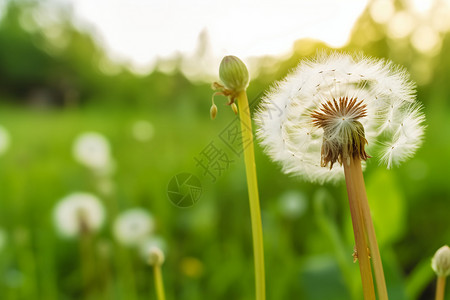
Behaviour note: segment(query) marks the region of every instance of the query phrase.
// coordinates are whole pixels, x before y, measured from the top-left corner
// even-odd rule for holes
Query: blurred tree
[[[85,99],[90,98],[104,89],[104,76],[99,69],[99,62],[106,59],[104,53],[89,34],[76,29],[70,22],[71,18],[70,12],[62,7],[56,11],[61,21],[46,24],[42,24],[41,19],[46,17],[42,12],[42,7],[38,1],[8,1],[3,17],[0,22],[0,92],[4,98],[11,98],[18,102],[27,102],[34,105],[68,105],[77,103],[79,99]]]

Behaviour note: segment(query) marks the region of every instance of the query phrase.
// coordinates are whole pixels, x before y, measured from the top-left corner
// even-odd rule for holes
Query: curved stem
[[[164,289],[162,274],[161,269],[161,265],[157,264],[155,264],[154,267],[154,277],[156,290],[157,298],[159,300],[165,300],[165,296]]]
[[[358,260],[362,282],[363,292],[365,300],[375,300],[375,293],[371,267],[370,263],[363,216],[363,212],[360,199],[365,196],[365,190],[361,167],[361,162],[359,158],[352,158],[349,163],[343,162],[351,215]]]
[[[82,231],[80,235],[80,240],[79,244],[80,248],[80,260],[81,266],[83,294],[83,298],[85,299],[89,298],[90,290],[90,281],[92,276],[92,272],[96,268],[92,266],[95,262],[95,260],[92,256],[92,235],[87,231]]]
[[[353,159],[353,164],[354,176],[358,176],[358,183],[360,191],[357,201],[359,202],[361,206],[365,232],[367,236],[369,249],[372,262],[373,270],[375,276],[377,293],[380,300],[388,300],[388,296],[385,278],[383,269],[382,262],[374,227],[372,219],[369,205],[365,188],[364,180],[360,160],[358,159]]]
[[[436,293],[436,295],[435,300],[444,300],[445,291],[446,277],[443,276],[439,276],[437,280]]]
[[[369,205],[365,191],[365,187],[363,186],[364,190],[363,197],[360,198],[362,208],[364,223],[368,239],[369,246],[370,252],[372,259],[372,263],[374,271],[378,296],[380,300],[388,300],[387,290],[383,268],[381,258],[373,224],[370,211]]]
[[[262,225],[258,189],[257,184],[256,169],[254,151],[253,137],[249,106],[247,96],[245,91],[243,91],[238,94],[237,98],[241,127],[244,156],[248,189],[251,218],[254,256],[255,272],[256,300],[265,300],[265,276],[264,261],[263,240]]]

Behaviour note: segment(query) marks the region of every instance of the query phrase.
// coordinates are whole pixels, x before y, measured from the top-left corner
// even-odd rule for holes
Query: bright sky
[[[272,0],[230,0],[226,1],[208,0],[62,0],[59,1],[70,2],[80,23],[92,24],[112,58],[128,61],[137,68],[144,68],[151,65],[159,57],[169,57],[179,52],[189,55],[195,51],[200,33],[205,29],[209,35],[213,56],[218,59],[227,54],[237,55],[243,58],[267,54],[284,54],[289,52],[295,40],[306,37],[320,39],[332,46],[341,46],[345,44],[354,23],[367,5],[367,0]]]

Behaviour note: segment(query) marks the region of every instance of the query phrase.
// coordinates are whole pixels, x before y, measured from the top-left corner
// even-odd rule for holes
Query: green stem
[[[363,214],[363,218],[368,240],[369,247],[372,260],[373,270],[375,275],[376,285],[379,300],[388,300],[388,296],[384,273],[381,258],[377,241],[374,228],[366,193],[365,191],[364,181],[362,181],[362,187],[360,188],[364,190],[360,199],[359,198],[361,205]],[[362,180],[363,180],[362,171],[361,172],[361,176]],[[362,165],[358,166],[360,170]]]
[[[82,231],[80,235],[80,258],[82,281],[83,298],[88,300],[90,292],[90,282],[92,278],[92,273],[94,260],[92,257],[92,235],[86,231]]]
[[[372,219],[369,205],[367,197],[363,175],[360,160],[353,159],[354,168],[353,166],[355,179],[359,187],[360,192],[358,194],[357,200],[361,208],[365,231],[367,236],[369,249],[372,262],[373,270],[375,276],[377,293],[380,300],[388,300],[388,296],[384,273],[383,269],[382,262],[374,227]]]
[[[375,300],[375,293],[372,274],[368,251],[368,246],[366,240],[365,226],[360,198],[365,197],[365,190],[361,167],[361,162],[359,158],[352,158],[349,163],[343,162],[348,195],[356,246],[359,265],[362,282],[364,298],[366,300]]]
[[[155,264],[154,267],[154,277],[156,290],[157,298],[159,300],[165,300],[165,296],[164,289],[162,274],[161,269],[161,265],[159,264]]]
[[[255,269],[256,300],[265,300],[265,277],[264,260],[263,239],[262,226],[259,197],[257,183],[256,169],[254,151],[252,127],[247,95],[245,91],[241,91],[238,95],[237,100],[239,108],[239,113],[241,126],[242,138],[244,150],[244,156],[248,189],[252,229],[253,245]]]
[[[445,291],[446,277],[444,276],[438,276],[436,290],[436,295],[435,300],[444,300]]]

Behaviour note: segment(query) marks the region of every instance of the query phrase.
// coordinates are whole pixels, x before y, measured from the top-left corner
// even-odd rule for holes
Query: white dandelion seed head
[[[75,159],[80,163],[94,170],[99,171],[103,173],[108,173],[112,172],[114,168],[114,164],[111,158],[111,149],[110,144],[106,137],[99,133],[95,132],[87,132],[79,135],[75,140],[73,147],[73,154]]]
[[[151,236],[146,239],[141,243],[139,247],[140,253],[143,259],[151,265],[153,265],[158,262],[164,262],[164,254],[167,250],[166,242],[163,238],[156,236]]]
[[[0,155],[4,154],[8,149],[10,145],[10,137],[9,133],[4,127],[0,125]]]
[[[76,192],[65,197],[58,202],[53,212],[53,217],[55,225],[58,231],[63,237],[72,238],[80,235],[83,231],[94,232],[98,231],[102,226],[105,220],[105,213],[104,208],[100,200],[94,195],[82,192]]]
[[[155,225],[152,215],[145,210],[140,208],[133,208],[135,209],[130,209],[120,214],[117,218],[114,223],[113,231],[116,238],[120,243],[126,246],[137,246],[144,241],[147,237],[153,233]]]
[[[442,276],[445,277],[450,275],[450,247],[446,245],[437,250],[435,254],[432,259],[432,268],[438,276]]]
[[[331,167],[322,167],[325,163],[321,153],[325,135],[328,149],[348,142],[350,132],[356,132],[365,138],[368,154],[376,157],[389,168],[411,157],[421,144],[424,133],[424,116],[421,111],[421,105],[415,101],[415,86],[406,71],[388,61],[356,55],[333,53],[329,55],[319,54],[315,59],[302,61],[298,67],[284,79],[276,84],[263,99],[255,118],[258,127],[257,134],[261,144],[272,159],[280,163],[285,173],[299,175],[307,180],[321,182],[343,179],[343,167],[331,162]],[[319,119],[325,115],[328,119]],[[364,142],[361,150],[364,152]]]

